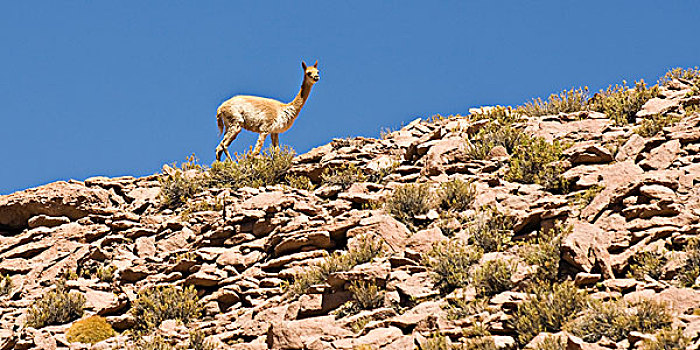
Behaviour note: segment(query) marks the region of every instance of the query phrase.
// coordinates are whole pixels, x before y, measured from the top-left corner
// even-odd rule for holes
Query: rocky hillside
[[[585,90],[573,90],[515,109],[494,107],[472,110],[469,115],[419,119],[378,139],[339,139],[291,159],[279,154],[202,167],[190,162],[180,167],[164,166],[164,173],[145,177],[91,178],[84,181],[58,182],[0,197],[0,349],[417,349],[643,349],[700,348],[700,245],[696,241],[700,228],[700,112],[700,74],[696,71],[674,71],[656,87],[611,88],[588,99]]]

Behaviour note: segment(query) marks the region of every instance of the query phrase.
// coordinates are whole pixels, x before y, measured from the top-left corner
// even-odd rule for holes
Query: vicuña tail
[[[217,123],[219,131],[219,136],[223,133],[225,128],[224,119],[223,113],[221,111],[217,111]]]

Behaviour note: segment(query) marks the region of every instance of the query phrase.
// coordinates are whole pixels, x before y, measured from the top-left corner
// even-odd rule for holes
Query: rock
[[[445,164],[453,163],[457,159],[461,158],[469,144],[462,138],[450,138],[452,139],[447,139],[431,141],[425,159],[424,173],[431,176],[439,174],[442,170]]]
[[[665,169],[669,167],[678,156],[680,149],[680,142],[676,140],[664,142],[661,146],[655,148],[650,152],[648,157],[638,164],[645,170],[654,169]]]
[[[335,316],[323,316],[292,321],[273,321],[269,329],[267,338],[268,340],[267,344],[269,348],[282,350],[305,349],[307,345],[320,338],[329,339],[348,337],[352,336],[352,332],[337,325],[335,321]]]
[[[637,156],[644,148],[646,143],[643,137],[635,133],[618,149],[614,159],[618,162],[622,162],[628,160],[636,161]]]
[[[112,207],[109,192],[103,189],[95,188],[88,188],[81,185],[59,181],[54,183],[18,192],[0,197],[0,228],[5,227],[12,229],[20,229],[27,227],[29,219],[40,214],[53,217],[67,217],[72,220],[76,220],[86,216],[92,212],[99,212]]]
[[[636,114],[636,118],[647,118],[659,114],[663,114],[675,108],[677,108],[680,104],[680,100],[676,99],[669,99],[653,98],[648,100]]]
[[[403,251],[410,236],[410,232],[406,226],[392,217],[387,215],[376,215],[361,220],[358,227],[353,228],[347,231],[347,237],[350,238],[360,236],[374,235],[383,240],[391,251],[398,252]]]
[[[393,327],[389,327],[387,328],[378,328],[370,330],[366,335],[355,338],[350,338],[338,340],[332,343],[335,349],[356,349],[362,346],[372,349],[379,349],[386,345],[391,343],[404,336],[400,329]]]
[[[140,237],[135,240],[136,253],[140,258],[152,257],[156,256],[155,237]]]
[[[604,163],[608,163],[613,160],[612,153],[607,148],[591,143],[588,143],[572,147],[563,152],[565,155],[569,156],[570,162],[574,165],[581,164]]]
[[[28,224],[29,228],[44,227],[53,227],[62,225],[70,222],[69,218],[64,216],[58,217],[48,216],[43,214],[32,217],[30,220],[29,218]]]

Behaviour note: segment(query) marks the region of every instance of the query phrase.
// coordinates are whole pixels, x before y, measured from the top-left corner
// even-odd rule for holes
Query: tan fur
[[[232,160],[227,148],[243,128],[260,134],[253,152],[259,153],[266,137],[271,134],[272,143],[274,148],[279,148],[279,134],[286,131],[291,127],[309,96],[312,87],[319,79],[319,73],[316,62],[315,66],[307,67],[303,61],[302,66],[304,70],[304,77],[301,88],[295,99],[288,103],[283,103],[276,100],[262,97],[241,95],[236,96],[224,102],[217,110],[217,123],[220,133],[225,132],[222,140],[216,149],[216,157],[219,161],[222,153],[226,153],[227,159]]]

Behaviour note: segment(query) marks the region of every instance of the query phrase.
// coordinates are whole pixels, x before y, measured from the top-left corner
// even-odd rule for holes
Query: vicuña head
[[[302,67],[304,71],[304,77],[299,93],[291,102],[285,103],[272,99],[254,96],[238,95],[226,101],[217,108],[217,122],[220,133],[225,132],[222,140],[216,148],[216,160],[220,161],[222,153],[226,153],[227,159],[232,160],[228,150],[229,145],[233,142],[243,128],[260,134],[253,151],[254,155],[259,153],[267,136],[271,134],[271,139],[273,148],[279,148],[279,134],[288,130],[298,116],[310,93],[312,87],[320,79],[317,60],[313,66],[307,66],[302,60]]]

